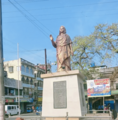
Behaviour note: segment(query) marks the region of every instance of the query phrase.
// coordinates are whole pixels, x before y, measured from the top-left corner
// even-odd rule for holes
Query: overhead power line
[[[111,3],[115,3],[118,2],[118,1],[112,1],[108,2],[105,2],[97,3],[87,4],[79,5],[75,5],[71,6],[73,5],[67,6],[63,6],[55,7],[51,7],[47,8],[47,7],[44,8],[32,9],[27,10],[29,11],[32,10],[30,11],[37,10],[41,10],[46,9],[44,10],[49,9],[54,9],[65,8],[74,7],[85,6],[94,5],[98,4],[96,5],[101,4],[106,4],[107,3],[107,4]],[[10,11],[13,12],[18,12],[16,11]],[[8,1],[9,1],[10,0],[8,0]]]
[[[18,51],[23,53],[26,52],[33,52],[40,51],[44,51],[44,49],[39,49],[41,50],[30,50],[22,51]],[[10,53],[15,53],[17,51],[4,51]]]
[[[24,50],[25,51],[20,51],[18,52],[22,55],[19,56],[24,56],[24,52],[25,53],[28,53],[26,55],[30,56],[30,55],[35,57],[29,58],[31,59],[36,58],[37,60],[40,59],[44,60],[45,58],[41,56],[39,54],[33,53],[37,51],[38,51],[42,52],[40,51],[45,52],[43,51],[44,49],[37,50],[39,49],[35,50],[27,50],[24,48],[20,46],[20,48]],[[15,50],[16,49],[18,48],[15,48],[15,45],[13,45],[17,43],[15,43],[11,41],[10,41],[4,37],[2,38],[6,39],[3,41],[8,40],[6,41],[10,43],[7,43],[11,46],[12,45],[11,49],[12,48],[14,47]],[[4,53],[5,55],[8,54],[17,54],[17,51],[5,51],[4,49]],[[21,54],[22,52],[23,54]],[[4,46],[4,48],[5,48],[5,47]],[[31,54],[28,54],[29,53]],[[37,57],[38,57],[38,58],[37,59]]]
[[[32,15],[35,16],[41,16],[54,15],[63,15],[67,14],[65,15],[70,14],[68,15],[73,14],[78,13],[76,14],[86,13],[86,11],[82,11],[80,12],[75,12],[69,13],[71,12],[67,13],[56,13],[44,14]],[[118,9],[107,9],[103,10],[97,10],[100,11],[113,11],[116,10],[114,11],[118,10]],[[22,16],[14,16],[6,17],[6,16],[2,18],[11,18],[24,17]],[[90,13],[94,11],[87,11],[87,13],[90,12]],[[36,17],[37,21],[39,20],[37,19]]]
[[[44,49],[40,49],[40,50],[27,50],[21,46],[19,47],[25,51],[19,51],[19,52],[25,53],[26,52],[26,53],[30,53],[31,56],[31,52],[33,52],[32,54],[33,54],[33,56],[41,57],[44,60],[44,57],[40,56],[35,53],[34,52],[36,52],[36,51],[43,51]],[[12,41],[8,40],[7,38],[3,37],[3,39],[5,39],[7,42],[10,42],[8,43],[10,46],[12,45],[12,47],[11,48],[13,48],[14,47],[14,49],[17,49],[17,47],[15,48],[15,45],[17,45],[18,44]],[[4,51],[6,55],[7,52],[9,55],[10,53],[16,53],[17,51]],[[14,44],[16,44],[14,45]],[[4,42],[4,41],[3,41]]]
[[[30,15],[37,21],[50,32],[52,33],[55,34],[51,31],[49,30],[51,29],[49,29],[43,24],[35,17],[22,6],[15,0],[16,3],[22,8]]]
[[[70,17],[65,17],[61,18],[63,17],[55,18],[44,19],[46,18],[42,19],[40,19],[40,21],[43,20],[49,20],[47,21],[52,20],[61,19],[59,20],[63,19],[61,20],[66,19],[70,19],[81,18],[85,18],[83,17],[88,18],[90,18],[88,17],[92,18],[96,16],[99,17],[99,16],[103,16],[114,15],[118,14],[118,12],[113,14],[107,14],[99,15],[85,16],[84,14],[84,16]],[[27,22],[25,21],[18,21],[4,22],[3,20],[3,23],[12,23],[23,22]],[[33,21],[35,21],[34,19]]]
[[[35,0],[31,1],[27,1],[23,0],[24,1],[18,1],[22,3],[26,3],[39,2],[44,2],[49,0],[41,0],[33,1]],[[7,2],[2,2],[3,5],[9,5],[9,3]]]
[[[23,12],[22,13],[22,9],[21,11],[15,4],[14,6],[14,2],[13,4],[10,0],[8,0],[19,12],[23,14],[26,19],[27,17],[27,21],[28,20],[40,31],[44,34],[44,37],[45,35],[48,39],[49,37],[48,33],[47,33],[43,30],[32,20]]]

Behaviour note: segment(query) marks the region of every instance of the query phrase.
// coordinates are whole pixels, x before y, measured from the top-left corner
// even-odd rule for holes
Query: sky
[[[52,45],[49,36],[51,33],[55,41],[59,33],[59,29],[61,25],[65,26],[67,33],[71,38],[73,40],[75,36],[85,36],[89,35],[94,31],[94,27],[99,24],[104,24],[104,23],[108,24],[117,23],[118,19],[118,0],[2,0],[2,17],[3,39],[3,44],[4,60],[6,61],[13,60],[17,59],[17,46],[19,46],[19,57],[24,59],[35,64],[40,63],[40,64],[44,64],[45,62],[44,49],[48,50],[47,51],[47,58],[48,62],[53,63],[56,61],[56,50]],[[52,72],[56,71],[56,66],[52,65]]]

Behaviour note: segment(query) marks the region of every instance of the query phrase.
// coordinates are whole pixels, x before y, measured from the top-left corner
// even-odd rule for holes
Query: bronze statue
[[[72,42],[69,36],[69,35],[66,34],[66,30],[64,26],[61,26],[60,28],[59,35],[58,35],[56,40],[54,43],[52,35],[50,35],[50,39],[52,43],[52,45],[56,48],[57,52],[57,71],[67,71],[71,70],[70,61],[70,56],[73,55],[72,44]]]

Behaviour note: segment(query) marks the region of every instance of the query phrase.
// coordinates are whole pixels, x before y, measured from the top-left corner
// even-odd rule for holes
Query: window
[[[38,95],[41,96],[42,96],[42,90],[39,90]]]
[[[23,64],[21,67],[21,71],[25,72],[25,66]]]
[[[31,78],[30,82],[31,86],[33,84],[33,80]]]
[[[9,88],[9,95],[14,95],[14,89]]]
[[[26,70],[26,72],[29,73],[29,67],[27,65]]]
[[[14,106],[12,106],[12,109],[14,109]]]
[[[8,106],[8,110],[11,110],[11,106]]]
[[[14,106],[14,109],[16,109],[16,106]]]
[[[34,83],[35,88],[36,87],[36,83]]]
[[[27,76],[26,83],[29,84],[29,78]]]
[[[33,70],[34,69],[30,68],[30,73],[33,74]]]
[[[9,68],[9,72],[12,73],[13,73],[13,66],[10,66]]]
[[[20,90],[20,95],[22,95],[22,90]]]
[[[41,81],[39,81],[39,86],[41,86]]]
[[[17,88],[15,92],[16,94],[17,95],[18,95],[18,91]]]
[[[22,76],[22,82],[25,82],[24,76]]]
[[[36,73],[35,75],[35,79],[37,77]]]
[[[39,81],[37,85],[39,86]]]

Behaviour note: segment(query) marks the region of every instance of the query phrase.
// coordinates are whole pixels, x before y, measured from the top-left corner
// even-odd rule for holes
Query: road
[[[40,115],[36,115],[36,113],[25,113],[25,114],[21,114],[20,116],[23,118],[25,118],[25,120],[36,120],[37,119],[37,120],[40,120],[40,115],[41,115],[41,112],[40,112]],[[15,120],[17,117],[19,117],[19,115],[13,115],[13,116],[11,116],[9,118],[6,118],[6,120]],[[29,119],[29,118],[31,118]],[[23,116],[23,117],[22,116]]]
[[[36,115],[36,113],[25,113],[25,114],[21,114],[20,117],[25,119],[24,120],[45,120],[45,118],[40,118],[41,112],[40,112],[40,115]],[[103,118],[99,118],[96,116],[96,118],[84,118],[84,119],[79,119],[79,120],[109,120],[108,118],[104,118],[104,119]],[[19,117],[19,115],[14,115],[14,116],[12,116],[10,118],[6,118],[6,120],[15,120],[17,117]],[[91,116],[95,116],[91,114]],[[62,120],[66,120],[66,118]],[[75,120],[77,120],[77,118],[75,118]],[[86,117],[87,117],[87,116]],[[88,116],[89,117],[89,116]],[[74,119],[74,118],[73,119]],[[59,120],[59,119],[58,119]],[[118,120],[118,119],[117,120]]]

